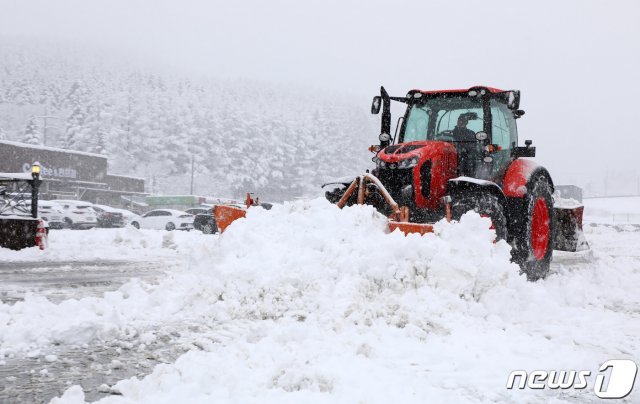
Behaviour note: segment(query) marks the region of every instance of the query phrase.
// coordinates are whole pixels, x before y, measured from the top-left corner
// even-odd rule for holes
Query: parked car
[[[63,220],[65,224],[65,227],[73,229],[89,229],[97,226],[97,216],[95,212],[92,208],[92,204],[84,201],[64,200],[56,200],[55,202],[60,206],[63,214]]]
[[[195,216],[199,214],[206,213],[211,208],[198,207],[200,208],[191,208],[184,211]]]
[[[196,214],[193,225],[196,230],[200,230],[205,234],[213,234],[218,232],[218,230],[213,213],[213,208],[209,208],[202,213]]]
[[[38,203],[38,217],[46,223],[45,228],[60,229],[66,227],[63,218],[63,213],[60,206],[50,201],[40,200]],[[30,214],[31,210],[31,200],[24,200],[20,203],[10,207],[5,201],[0,201],[0,211],[5,215],[9,214],[18,215]]]
[[[57,203],[50,201],[40,200],[38,203],[38,213],[41,218],[46,221],[51,229],[60,229],[65,227],[64,217],[64,213],[61,207]]]
[[[164,229],[169,231],[176,230],[189,230],[193,229],[193,224],[194,216],[183,211],[168,209],[157,209],[146,213],[142,217],[131,222],[132,225],[137,228],[160,229]]]
[[[120,227],[124,227],[127,223],[123,213],[120,209],[113,208],[105,205],[93,204],[92,209],[96,212],[97,216],[97,226],[103,228]]]
[[[126,224],[130,225],[133,221],[139,223],[141,216],[135,213],[125,209],[115,209],[122,213]]]

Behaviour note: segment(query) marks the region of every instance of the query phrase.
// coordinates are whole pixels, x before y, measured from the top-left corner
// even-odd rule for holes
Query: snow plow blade
[[[241,208],[233,206],[225,205],[218,205],[214,207],[213,212],[217,227],[222,234],[225,230],[231,223],[240,218],[244,218],[246,215],[246,209]]]
[[[583,233],[582,222],[584,206],[564,207],[554,206],[557,225],[557,230],[554,242],[554,249],[562,251],[574,252],[588,250],[589,246]]]
[[[400,207],[391,196],[379,179],[371,174],[366,173],[354,179],[336,205],[341,209],[345,206],[353,194],[357,189],[357,204],[363,205],[367,194],[367,184],[374,185],[391,208],[392,212],[389,217],[388,224],[390,232],[398,229],[406,235],[412,233],[417,233],[423,235],[434,231],[432,224],[424,223],[413,223],[409,221],[409,209],[406,207]],[[450,221],[450,208],[447,203],[447,220]]]
[[[417,233],[423,235],[434,231],[433,225],[429,224],[425,224],[406,222],[397,222],[389,219],[388,225],[390,232],[392,232],[397,229],[398,229],[406,235],[412,233]]]
[[[245,203],[245,207],[230,205],[216,205],[213,209],[213,213],[216,224],[220,233],[224,232],[227,227],[233,222],[238,219],[243,218],[246,216],[247,209],[253,206],[260,206],[267,210],[271,209],[272,204],[268,203],[260,203],[258,198],[254,199],[251,197],[252,193],[247,193]]]

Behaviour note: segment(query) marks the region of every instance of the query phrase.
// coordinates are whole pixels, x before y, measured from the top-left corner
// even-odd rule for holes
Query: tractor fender
[[[499,185],[491,181],[462,176],[448,180],[448,193],[453,199],[458,195],[470,193],[474,194],[489,193],[496,195],[504,207],[506,200],[505,196]]]
[[[521,198],[525,197],[529,188],[534,185],[530,180],[539,176],[542,175],[546,177],[550,185],[553,193],[554,187],[553,182],[549,173],[544,167],[531,160],[521,159],[515,159],[509,166],[505,174],[503,181],[503,195],[509,198]]]

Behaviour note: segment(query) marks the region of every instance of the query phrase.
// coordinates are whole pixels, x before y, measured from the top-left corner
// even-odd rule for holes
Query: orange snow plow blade
[[[389,219],[388,226],[390,231],[392,232],[397,229],[398,229],[406,235],[412,233],[418,233],[422,235],[433,232],[433,225],[429,224],[423,224],[407,222],[396,222]]]
[[[260,206],[259,200],[257,197],[255,200],[251,197],[252,193],[247,193],[245,204],[246,208],[230,205],[218,205],[214,206],[213,213],[216,224],[221,234],[232,222],[238,219],[246,217],[246,210],[252,206]]]
[[[214,207],[213,212],[216,224],[218,228],[221,233],[225,231],[225,230],[231,223],[240,218],[244,218],[246,215],[246,210],[238,207],[226,205],[218,205]]]
[[[434,231],[433,225],[426,223],[413,223],[409,221],[409,209],[406,207],[400,207],[391,196],[378,178],[369,173],[365,173],[353,181],[347,189],[345,193],[338,202],[337,206],[341,209],[345,206],[352,195],[357,189],[357,204],[363,204],[367,195],[367,184],[373,184],[379,191],[392,210],[391,214],[388,221],[389,230],[392,232],[397,229],[401,231],[406,235],[410,233],[418,233],[423,235]],[[450,208],[447,203],[447,220],[450,221]]]

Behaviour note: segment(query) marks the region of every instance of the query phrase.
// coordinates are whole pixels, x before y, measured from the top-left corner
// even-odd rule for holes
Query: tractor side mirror
[[[374,96],[372,102],[371,109],[371,113],[375,115],[379,113],[381,108],[381,97],[379,96]]]
[[[520,101],[520,91],[518,90],[510,90],[512,91],[508,91],[507,98],[507,105],[509,109],[514,110],[518,110]]]

